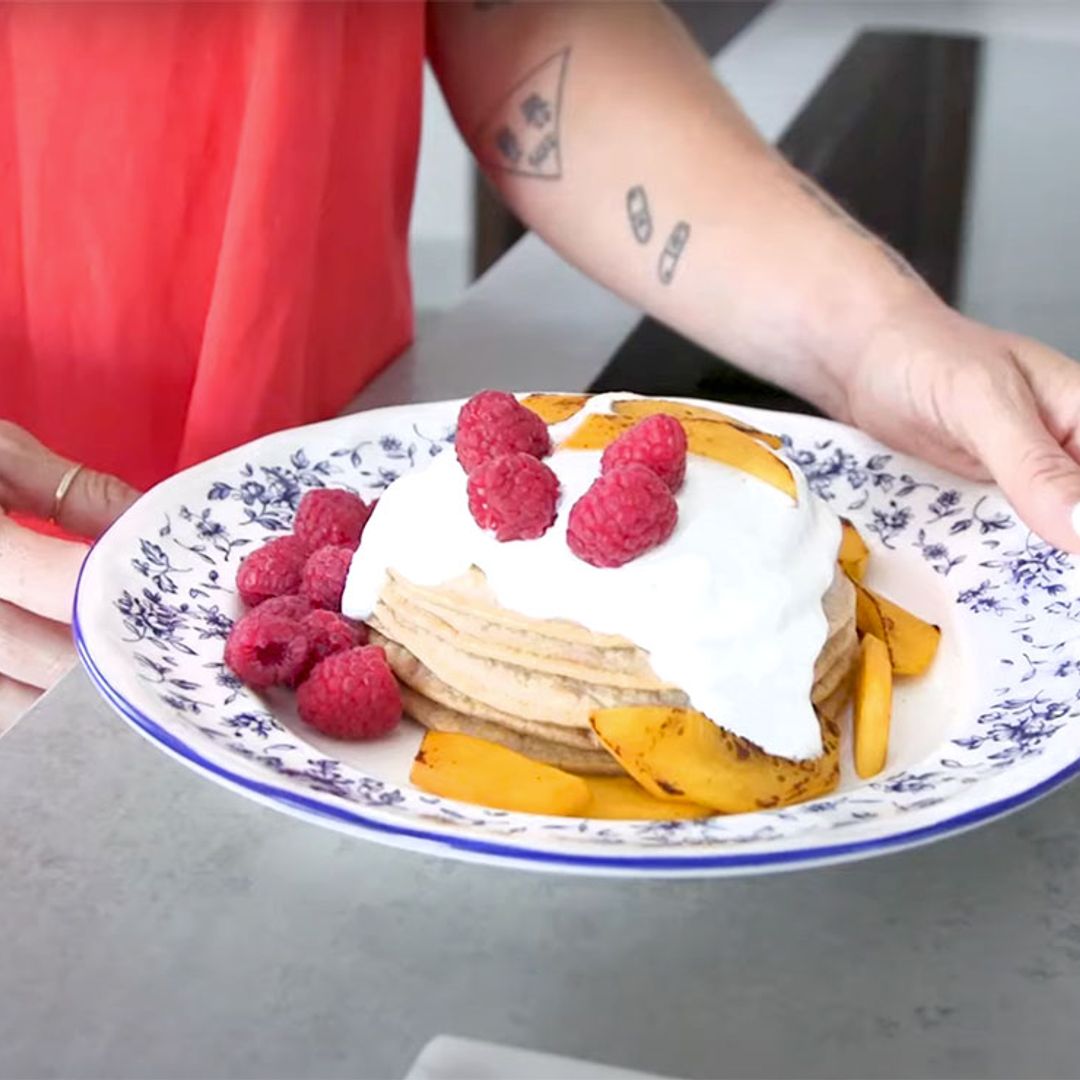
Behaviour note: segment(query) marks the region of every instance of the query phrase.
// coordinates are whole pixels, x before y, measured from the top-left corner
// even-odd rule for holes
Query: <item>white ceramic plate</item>
[[[788,455],[805,471],[816,494],[855,522],[874,550],[868,583],[943,626],[943,647],[929,675],[898,685],[888,768],[870,784],[858,781],[847,764],[841,788],[828,798],[788,809],[686,822],[621,822],[550,818],[483,809],[427,795],[408,785],[407,772],[421,732],[409,722],[385,742],[346,745],[319,736],[297,721],[289,693],[260,696],[244,689],[222,665],[222,646],[238,607],[233,578],[241,555],[270,535],[289,529],[299,497],[309,487],[340,484],[371,498],[398,476],[448,447],[459,403],[437,403],[380,410],[271,436],[180,474],[147,493],[97,544],[86,561],[75,602],[75,634],[80,655],[95,684],[119,713],[156,744],[205,776],[277,809],[371,839],[441,855],[540,869],[636,876],[711,875],[780,869],[859,858],[941,838],[1004,814],[1061,784],[1080,768],[1080,577],[1070,558],[1031,535],[992,486],[966,483],[912,459],[889,452],[854,430],[818,419],[730,407],[730,411],[785,436]]]

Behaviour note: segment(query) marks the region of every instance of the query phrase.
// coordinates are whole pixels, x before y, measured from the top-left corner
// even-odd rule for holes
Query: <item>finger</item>
[[[1080,449],[1080,365],[1077,361],[1038,341],[1018,337],[1013,343],[1012,354],[1035,394],[1037,405],[1053,437],[1064,445],[1076,458]]]
[[[987,371],[987,381],[967,394],[966,420],[971,442],[1018,513],[1037,534],[1053,545],[1067,551],[1080,552],[1080,465],[1051,434],[1042,419],[1030,389],[1019,371],[1014,378],[991,378]]]
[[[49,518],[55,510],[54,504],[59,486],[74,463],[48,449],[17,425],[0,421],[0,489],[6,509],[22,511],[43,519]],[[60,506],[58,522],[64,529],[77,535],[96,537],[137,498],[138,493],[115,477],[84,468],[75,477]]]
[[[75,663],[75,653],[70,628],[61,623],[46,619],[0,600],[0,674],[43,690],[54,684]]]
[[[14,724],[34,703],[40,695],[40,690],[0,675],[0,736],[10,729]]]
[[[74,479],[61,505],[57,520],[61,527],[75,535],[91,537],[97,537],[130,506],[137,500],[139,493],[114,476],[83,468]]]
[[[70,622],[72,604],[78,575],[87,551],[85,544],[45,536],[17,525],[0,512],[0,600],[54,621]]]

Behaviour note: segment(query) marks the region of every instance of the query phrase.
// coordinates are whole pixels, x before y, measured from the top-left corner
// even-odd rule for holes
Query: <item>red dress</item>
[[[424,33],[423,3],[402,0],[392,3],[280,3],[0,4],[0,416],[20,423],[61,453],[145,487],[177,469],[266,432],[332,415],[409,342],[413,328],[406,244],[418,142]]]

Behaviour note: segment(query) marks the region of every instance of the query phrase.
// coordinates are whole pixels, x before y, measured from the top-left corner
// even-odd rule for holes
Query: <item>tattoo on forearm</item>
[[[843,224],[851,231],[861,238],[873,244],[901,275],[918,280],[919,275],[903,256],[884,241],[865,228],[824,191],[806,177],[799,177],[797,182],[800,189],[817,203],[827,215]]]
[[[687,243],[690,233],[690,225],[684,221],[679,221],[674,227],[668,237],[658,262],[658,276],[661,283],[666,286],[670,284]]]
[[[560,125],[563,90],[570,54],[569,45],[549,57],[528,72],[501,100],[488,119],[479,128],[473,141],[478,159],[485,165],[521,176],[552,180],[561,179],[563,163],[560,138]]]
[[[653,225],[647,195],[642,185],[635,185],[628,190],[626,197],[626,208],[631,229],[636,240],[641,244],[647,244],[652,237]]]

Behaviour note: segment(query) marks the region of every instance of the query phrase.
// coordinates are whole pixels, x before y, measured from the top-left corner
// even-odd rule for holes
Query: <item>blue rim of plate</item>
[[[305,796],[269,783],[243,776],[209,759],[158,725],[115,690],[98,668],[83,637],[78,612],[83,575],[93,553],[93,548],[80,569],[74,600],[72,628],[77,654],[95,687],[118,714],[148,738],[195,770],[255,796],[282,812],[295,811],[368,832],[374,840],[394,836],[450,849],[450,853],[500,860],[501,864],[633,873],[639,871],[705,872],[732,869],[796,868],[822,863],[846,861],[861,855],[883,854],[940,840],[1004,816],[1047,795],[1080,773],[1080,758],[1040,782],[1018,793],[961,813],[934,824],[882,837],[788,851],[687,856],[601,856],[538,850],[387,823],[348,808]]]

